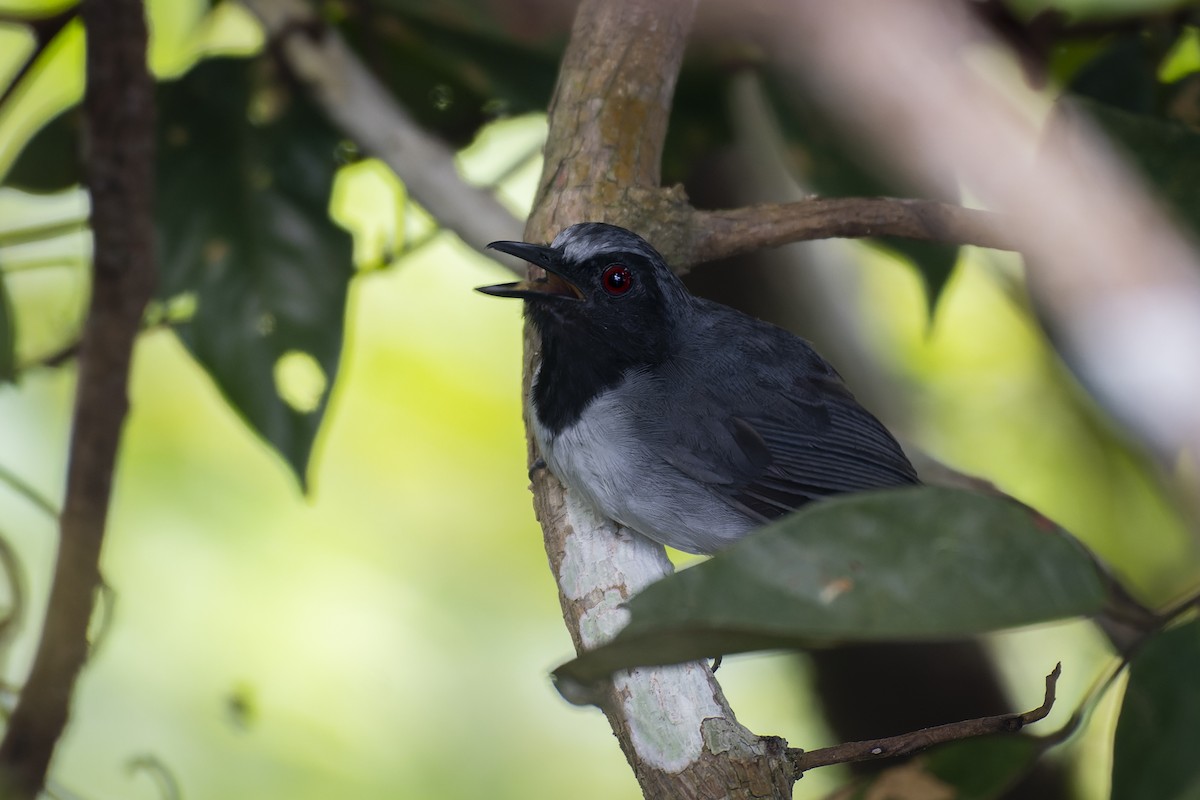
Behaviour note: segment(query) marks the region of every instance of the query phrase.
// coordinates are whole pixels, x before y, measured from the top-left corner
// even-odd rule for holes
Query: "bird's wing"
[[[665,448],[668,462],[694,479],[710,484],[715,492],[745,513],[762,521],[775,519],[811,501],[835,494],[919,483],[917,475],[895,440],[877,419],[860,406],[834,373],[804,380],[806,387],[770,402],[760,393],[749,393],[749,402],[735,403],[733,408],[718,408],[714,403],[704,404],[707,410],[698,426],[677,433],[674,447]]]

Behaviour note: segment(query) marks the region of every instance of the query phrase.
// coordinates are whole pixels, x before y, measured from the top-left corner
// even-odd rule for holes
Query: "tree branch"
[[[303,0],[244,0],[245,4],[260,21],[292,73],[309,87],[313,96],[333,122],[368,153],[382,160],[396,173],[408,191],[441,225],[457,234],[469,247],[496,258],[485,246],[496,239],[519,239],[522,223],[488,191],[465,182],[458,172],[453,152],[438,139],[423,131],[394,97],[359,60],[338,33],[318,19],[312,7]],[[518,261],[497,259],[516,272]]]
[[[152,209],[154,146],[153,84],[146,65],[146,24],[141,0],[85,0],[80,10],[87,30],[87,86],[84,104],[88,174],[95,241],[94,276],[90,306],[81,342],[65,501],[60,519],[60,541],[43,633],[30,674],[0,746],[0,794],[6,798],[34,798],[45,783],[47,766],[68,718],[72,687],[89,653],[87,631],[100,581],[99,560],[120,433],[127,408],[126,388],[132,349],[154,279]]]
[[[690,263],[700,263],[794,242],[821,239],[890,236],[954,244],[965,244],[1007,250],[1018,249],[1013,236],[1003,230],[1004,219],[989,212],[926,200],[883,198],[832,198],[814,197],[796,202],[759,205],[729,210],[695,211],[691,219]]]
[[[526,233],[526,241],[548,241],[566,225],[585,220],[610,220],[647,233],[656,242],[675,226],[671,215],[655,213],[679,195],[659,189],[661,156],[673,93],[696,0],[584,0],[578,10],[551,105],[544,171]],[[647,798],[790,798],[794,774],[781,740],[756,736],[739,724],[706,664],[697,663],[622,671],[600,689],[598,700]],[[628,621],[624,600],[673,570],[662,547],[597,516],[566,490],[546,469],[532,474],[534,501],[568,629],[579,653],[603,643]],[[540,344],[527,326],[525,377],[526,399]],[[536,446],[529,437],[530,464],[537,461]]]
[[[1053,109],[1003,69],[985,70],[969,67],[964,55],[995,42],[963,7],[944,1],[899,4],[885,0],[846,0],[836,3],[775,3],[778,13],[764,35],[777,63],[809,86],[872,150],[898,172],[934,191],[944,191],[948,173],[983,204],[1006,215],[1021,234],[1021,248],[1030,264],[1028,284],[1041,311],[1051,323],[1061,350],[1117,414],[1172,464],[1180,450],[1200,448],[1200,372],[1192,368],[1200,342],[1200,258],[1130,168],[1087,120],[1062,104]]]
[[[1061,662],[1046,676],[1044,701],[1040,707],[1024,713],[999,715],[956,722],[890,737],[858,742],[851,742],[812,751],[793,749],[788,751],[799,772],[830,765],[906,756],[939,744],[996,733],[1015,733],[1031,723],[1045,719],[1054,705],[1057,680],[1061,674]]]

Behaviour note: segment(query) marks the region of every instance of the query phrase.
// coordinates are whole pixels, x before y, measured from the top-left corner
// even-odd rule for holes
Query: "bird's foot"
[[[544,459],[539,458],[529,467],[528,474],[529,481],[532,481],[537,473],[547,468],[547,465]]]

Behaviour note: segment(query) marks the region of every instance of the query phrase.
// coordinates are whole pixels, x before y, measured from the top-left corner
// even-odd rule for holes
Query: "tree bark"
[[[674,88],[696,0],[585,0],[579,8],[552,102],[544,171],[525,237],[532,242],[550,241],[566,225],[589,220],[609,221],[634,228],[656,240],[668,234],[672,215],[658,215],[655,198],[672,198],[659,190],[661,156]],[[647,798],[790,798],[794,775],[782,740],[757,736],[738,724],[707,664],[699,662],[662,668],[643,668],[619,672],[599,693],[588,698],[602,707]],[[662,547],[597,516],[544,469],[533,477],[534,501],[551,566],[557,580],[564,617],[578,652],[600,644],[626,623],[623,602],[646,585],[673,571]],[[534,331],[526,329],[525,399],[540,348]],[[529,437],[530,464],[537,460],[536,446]]]
[[[147,31],[141,0],[85,0],[81,12],[87,31],[87,88],[84,103],[87,182],[91,195],[95,248],[92,296],[81,342],[65,501],[60,521],[60,542],[45,624],[33,666],[0,747],[0,797],[33,799],[43,787],[51,756],[67,722],[72,689],[88,653],[87,631],[101,579],[99,562],[119,437],[127,409],[126,387],[133,345],[154,280],[152,209],[154,146],[153,86],[146,64]]]

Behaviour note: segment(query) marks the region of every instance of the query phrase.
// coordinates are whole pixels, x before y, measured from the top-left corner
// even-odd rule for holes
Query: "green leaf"
[[[1133,660],[1115,734],[1111,800],[1197,800],[1200,796],[1200,761],[1196,754],[1196,743],[1200,741],[1200,620],[1192,620],[1186,624],[1164,631],[1147,642]]]
[[[33,137],[26,143],[3,179],[3,184],[26,192],[44,194],[55,193],[82,183],[83,177],[79,144],[81,117],[79,107],[72,107],[55,117],[35,133]]]
[[[1090,99],[1107,106],[1134,113],[1151,114],[1156,112],[1160,93],[1157,71],[1162,55],[1161,48],[1155,47],[1153,42],[1139,35],[1130,34],[1117,38],[1079,70],[1071,82],[1069,90],[1072,94]]]
[[[937,487],[918,487],[845,496],[814,503],[742,540],[710,560],[651,585],[629,602],[630,622],[611,642],[557,669],[558,679],[588,684],[622,667],[673,663],[721,654],[760,649],[794,648],[848,641],[938,640],[1099,612],[1105,601],[1104,583],[1092,557],[1080,543],[1033,511],[1009,499]]]
[[[161,279],[160,292],[165,299],[194,298],[195,315],[180,327],[181,337],[232,405],[258,433],[282,454],[304,485],[307,464],[339,362],[348,282],[352,275],[352,238],[330,220],[327,210],[341,138],[302,94],[270,80],[263,61],[220,59],[202,63],[177,82],[160,85],[158,194]],[[309,382],[300,400],[282,394],[277,376],[299,363]]]
[[[10,296],[7,291],[3,275],[0,272],[0,382],[12,382],[15,378],[16,371],[15,354],[15,328]]]
[[[849,796],[857,800],[876,797],[915,798],[935,797],[957,800],[992,800],[1005,794],[1032,769],[1038,757],[1047,747],[1044,741],[1025,735],[996,735],[956,741],[936,747],[917,757],[858,780],[835,796]]]
[[[1156,190],[1158,195],[1171,206],[1180,220],[1195,232],[1200,233],[1200,135],[1182,124],[1130,112],[1088,100],[1076,100],[1125,152],[1133,164]]]
[[[871,168],[861,152],[853,148],[852,139],[783,81],[772,75],[766,75],[764,84],[780,119],[781,126],[803,178],[823,196],[912,196],[913,188],[882,176],[879,170]],[[959,250],[957,246],[897,238],[888,238],[877,241],[890,251],[908,260],[923,278],[928,300],[928,311],[932,314],[957,262]],[[955,203],[956,197],[932,197],[937,200]]]
[[[496,33],[482,34],[460,19],[426,18],[428,3],[417,9],[373,10],[368,14],[347,16],[339,25],[351,46],[368,62],[398,100],[423,127],[457,149],[471,142],[483,125],[499,117],[546,110],[558,71],[557,48],[535,48],[499,38]]]
[[[1044,741],[1025,735],[1006,736],[1001,735],[964,740],[947,744],[930,751],[923,759],[926,770],[956,790],[956,800],[990,800],[1001,796],[1032,769],[1033,765],[1046,746]]]

